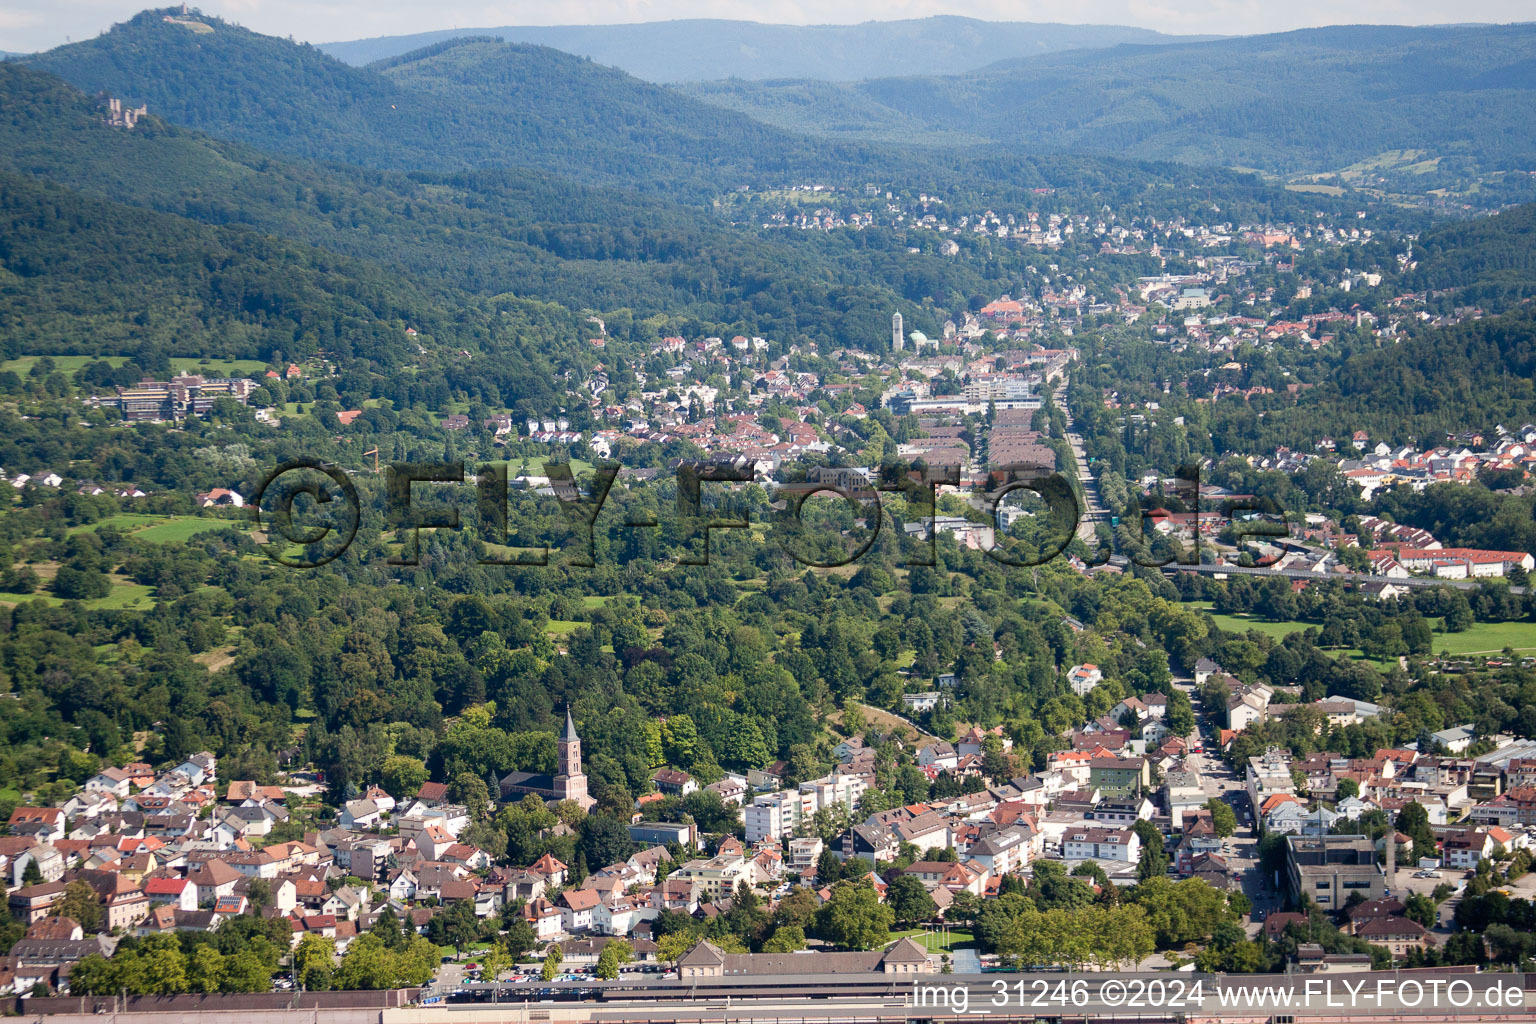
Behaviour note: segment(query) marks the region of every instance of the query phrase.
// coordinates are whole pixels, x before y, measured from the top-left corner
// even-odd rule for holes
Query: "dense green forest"
[[[512,292],[589,309],[632,308],[647,316],[697,317],[715,329],[796,336],[879,338],[892,308],[904,308],[920,323],[923,304],[989,290],[973,270],[908,252],[900,237],[802,240],[786,245],[745,235],[694,209],[577,185],[547,175],[506,170],[469,173],[436,181],[277,161],[267,155],[152,119],[130,133],[103,126],[94,103],[56,79],[16,64],[0,65],[2,167],[46,177],[81,190],[218,225],[242,225],[387,267],[443,294]]]
[[[692,94],[780,125],[854,139],[948,140],[963,138],[1288,171],[1329,171],[1393,150],[1424,150],[1429,156],[1489,169],[1528,166],[1533,150],[1526,123],[1536,81],[1528,55],[1536,27],[1518,25],[1457,28],[1339,27],[1205,42],[1074,51],[1006,62],[968,74],[923,78],[884,77],[852,84],[808,80],[769,82],[724,81],[683,87]]]
[[[1405,285],[1414,290],[1449,294],[1457,305],[1501,309],[1512,303],[1536,297],[1536,204],[1525,204],[1502,212],[1497,216],[1443,225],[1415,242],[1414,255],[1417,264],[1406,277]]]
[[[1281,445],[1309,448],[1324,436],[1346,436],[1360,428],[1373,436],[1406,442],[1467,429],[1468,425],[1487,430],[1500,423],[1513,428],[1530,419],[1536,404],[1536,311],[1528,310],[1422,331],[1396,344],[1380,347],[1360,345],[1341,351],[1328,376],[1295,400],[1275,395],[1250,403],[1217,402],[1210,425],[1212,444],[1217,451],[1269,451]]]
[[[78,353],[119,354],[158,350],[166,354],[265,359],[276,350],[301,355],[304,348],[319,345],[342,356],[364,350],[382,362],[400,364],[404,359],[406,322],[429,328],[449,319],[448,311],[405,281],[360,262],[266,236],[248,229],[210,227],[192,221],[89,198],[34,178],[0,172],[0,316],[7,354],[45,353],[65,344]]]

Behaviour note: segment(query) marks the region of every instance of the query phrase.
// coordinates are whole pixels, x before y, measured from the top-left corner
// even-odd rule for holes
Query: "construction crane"
[[[371,455],[374,457],[374,464],[373,469],[376,474],[379,470],[379,462],[378,458],[379,454],[379,449],[376,446],[362,453],[364,457]]]

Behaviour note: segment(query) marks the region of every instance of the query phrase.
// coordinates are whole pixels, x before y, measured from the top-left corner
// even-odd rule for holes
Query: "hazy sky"
[[[1177,33],[1245,34],[1341,23],[1439,24],[1457,22],[1508,22],[1532,19],[1531,0],[1361,0],[1345,5],[1332,0],[1086,0],[784,0],[773,4],[740,0],[517,0],[505,3],[477,3],[472,0],[441,0],[427,5],[416,0],[203,0],[194,6],[261,32],[319,42],[451,28],[584,23],[593,24],[710,17],[785,23],[850,23],[955,13],[983,19],[1131,25]],[[0,0],[0,50],[30,51],[91,37],[151,4],[120,0]]]

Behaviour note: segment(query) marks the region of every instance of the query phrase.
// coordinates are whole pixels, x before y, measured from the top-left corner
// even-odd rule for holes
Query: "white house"
[[[907,693],[902,695],[902,703],[905,710],[917,713],[925,713],[933,710],[938,706],[940,699],[940,693],[935,690],[915,693]]]
[[[958,765],[959,756],[952,744],[942,740],[924,747],[918,753],[917,762],[920,767],[935,767],[940,770],[952,769]]]
[[[372,799],[358,799],[347,802],[338,814],[338,821],[341,827],[352,830],[369,830],[379,825],[382,819],[381,809]]]
[[[1029,828],[1024,825],[1015,825],[972,844],[967,853],[968,860],[979,864],[986,868],[992,877],[1021,872],[1031,862],[1032,838]]]
[[[566,889],[559,894],[554,903],[560,909],[562,929],[571,935],[592,930],[594,909],[601,903],[597,893],[589,889]]]
[[[1443,867],[1459,870],[1474,870],[1480,861],[1492,855],[1495,845],[1494,841],[1487,831],[1474,828],[1464,828],[1446,834],[1441,845]]]
[[[1101,860],[1134,863],[1139,859],[1141,841],[1139,836],[1130,828],[1117,829],[1093,827],[1068,828],[1063,835],[1061,845],[1063,860]]]
[[[656,912],[638,898],[620,896],[607,903],[600,902],[591,910],[591,930],[599,934],[619,936],[628,936],[640,922],[656,917]]]
[[[1102,670],[1094,664],[1086,663],[1071,667],[1067,675],[1068,681],[1074,694],[1080,697],[1086,696],[1090,692],[1104,679]]]
[[[109,767],[88,778],[82,788],[89,793],[104,793],[121,800],[129,796],[130,788],[130,775],[120,768]]]
[[[553,939],[560,935],[563,927],[561,910],[544,897],[539,897],[524,905],[522,912],[523,917],[533,929],[536,939],[541,942]]]

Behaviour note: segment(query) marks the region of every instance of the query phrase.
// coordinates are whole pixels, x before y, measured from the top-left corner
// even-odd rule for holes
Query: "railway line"
[[[841,977],[816,974],[688,979],[629,978],[617,980],[468,986],[443,1006],[390,1010],[383,1019],[396,1024],[426,1024],[447,1020],[471,1024],[919,1024],[956,1024],[961,1021],[1046,1022],[1053,1024],[1281,1024],[1350,1022],[1536,1022],[1536,993],[1528,992],[1535,977],[1519,974],[1481,974],[1465,969],[1348,973],[1325,978],[1314,975],[1224,976],[1160,972],[1137,974],[1001,973],[970,975],[880,975]],[[1424,999],[1424,991],[1457,992],[1458,1000]]]
[[[21,1018],[50,1024],[93,1024],[106,1020],[152,1024],[953,1024],[981,1021],[991,1024],[1336,1024],[1432,1024],[1536,1024],[1536,974],[1478,973],[1473,967],[1414,970],[1249,976],[1162,972],[1113,973],[1005,972],[974,974],[773,974],[684,979],[635,974],[612,980],[468,984],[443,999],[424,991],[329,993],[279,999],[238,995],[191,997],[52,997],[21,1000]],[[1282,1006],[1272,998],[1289,992]]]

